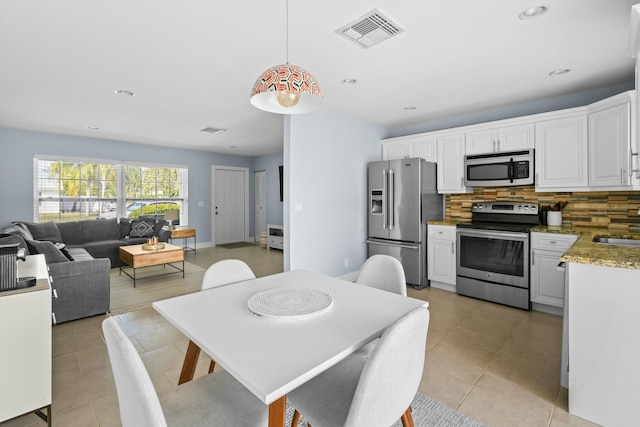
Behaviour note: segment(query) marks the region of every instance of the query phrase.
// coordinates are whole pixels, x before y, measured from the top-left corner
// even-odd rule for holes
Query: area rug
[[[412,403],[412,415],[415,427],[485,427],[483,424],[443,404],[420,393],[417,393]],[[287,403],[286,421],[284,425],[290,425],[293,417],[294,409]],[[301,417],[298,427],[308,427],[307,422]],[[402,427],[402,422],[399,420],[390,427]]]
[[[233,242],[235,243],[220,244],[215,246],[227,249],[233,249],[249,247],[256,246],[257,244],[258,243],[244,242]]]
[[[133,287],[133,280],[125,274],[120,274],[120,268],[112,268],[110,272],[111,292],[111,314],[115,315],[149,306],[152,302],[198,291],[200,290],[205,269],[185,261],[185,277],[179,272],[164,275],[160,274],[173,271],[172,267],[156,266],[141,268],[136,271],[136,288]]]

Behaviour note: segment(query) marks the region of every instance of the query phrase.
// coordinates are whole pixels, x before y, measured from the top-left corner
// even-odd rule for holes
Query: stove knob
[[[524,210],[528,210],[529,209],[528,205],[525,205],[524,208]]]

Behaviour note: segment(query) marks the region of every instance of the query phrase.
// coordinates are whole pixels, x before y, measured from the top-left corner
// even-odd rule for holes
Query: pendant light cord
[[[289,64],[289,0],[286,0],[286,64]]]

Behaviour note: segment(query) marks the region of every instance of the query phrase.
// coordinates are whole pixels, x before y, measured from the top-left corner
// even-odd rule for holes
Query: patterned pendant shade
[[[295,114],[308,113],[319,109],[323,102],[323,96],[316,80],[309,72],[297,66],[287,63],[268,68],[257,80],[252,91],[251,103],[256,107],[266,111],[283,114]]]

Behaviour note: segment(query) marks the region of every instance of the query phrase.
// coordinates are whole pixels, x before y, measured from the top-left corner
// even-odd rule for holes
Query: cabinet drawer
[[[448,240],[455,241],[456,237],[456,226],[428,225],[428,237],[430,238]]]
[[[531,249],[546,250],[560,252],[564,252],[576,241],[578,236],[573,235],[550,233],[543,233],[533,232],[531,235]]]

